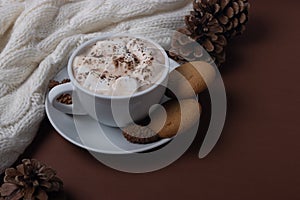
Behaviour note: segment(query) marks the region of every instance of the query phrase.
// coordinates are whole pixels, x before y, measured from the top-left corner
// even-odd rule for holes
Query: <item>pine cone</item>
[[[66,93],[61,95],[56,99],[56,100],[61,103],[66,104],[72,104],[72,96],[70,94]],[[64,79],[60,82],[55,80],[50,80],[49,84],[48,85],[49,90],[50,90],[55,87],[61,84],[67,83],[70,82],[70,79]]]
[[[218,67],[225,62],[225,48],[229,39],[241,33],[245,30],[245,25],[248,19],[248,12],[249,4],[247,0],[194,0],[193,7],[194,5],[194,10],[187,16],[185,18],[186,27],[182,28],[177,31],[183,34],[175,34],[172,40],[169,55],[174,59],[180,62],[202,60],[210,63],[215,62]],[[212,60],[210,60],[208,55],[203,50],[200,45],[208,52]]]
[[[4,182],[0,188],[0,200],[17,200],[21,199],[28,200],[47,200],[49,195],[62,191],[63,186],[63,182],[56,176],[56,172],[52,169],[34,159],[30,160],[28,159],[24,159],[21,164],[14,168],[10,168],[6,169],[4,178]]]
[[[178,30],[178,33],[175,33],[172,40],[169,55],[174,59],[180,62],[193,61],[201,60],[206,62],[211,63],[215,62],[218,67],[225,62],[225,48],[227,44],[227,41],[223,34],[223,29],[211,15],[207,14],[201,18],[201,22],[199,19],[195,19],[191,16],[186,16],[186,21],[190,20],[194,21],[193,28],[182,28]]]
[[[248,11],[250,7],[248,0],[196,0],[193,2],[194,10],[194,15],[199,18],[203,17],[206,14],[210,14],[213,18],[217,19],[218,23],[224,28],[224,32],[225,36],[228,40],[234,37],[243,33],[246,28],[246,24],[248,20]],[[187,24],[188,28],[191,24]]]

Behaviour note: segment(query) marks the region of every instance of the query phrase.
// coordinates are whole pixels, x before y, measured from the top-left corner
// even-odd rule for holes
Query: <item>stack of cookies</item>
[[[144,126],[133,124],[123,128],[123,135],[129,142],[143,144],[154,142],[162,138],[171,138],[177,135],[185,132],[199,121],[199,117],[201,113],[201,106],[198,102],[197,95],[207,89],[207,86],[214,81],[216,74],[215,68],[211,65],[205,62],[200,61],[196,61],[183,64],[170,73],[169,77],[168,86],[166,92],[166,96],[169,97],[169,100],[152,110],[149,115],[150,115],[151,120],[148,125]]]

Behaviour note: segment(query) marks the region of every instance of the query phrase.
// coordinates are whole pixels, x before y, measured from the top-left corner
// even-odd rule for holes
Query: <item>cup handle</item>
[[[61,95],[66,93],[71,94],[72,94],[74,90],[74,85],[73,87],[72,83],[66,83],[56,86],[49,91],[48,98],[50,104],[55,108],[62,112],[67,114],[80,115],[87,115],[87,113],[80,107],[79,107],[75,109],[73,104],[64,104],[57,101],[57,98]]]

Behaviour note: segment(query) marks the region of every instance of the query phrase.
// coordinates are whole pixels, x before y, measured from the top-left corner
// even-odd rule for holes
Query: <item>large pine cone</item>
[[[248,12],[249,4],[247,0],[194,0],[193,7],[194,5],[194,10],[187,16],[185,18],[186,27],[182,28],[177,31],[183,34],[178,33],[174,35],[171,44],[170,52],[169,53],[171,57],[180,62],[202,60],[210,63],[214,61],[218,67],[225,62],[225,48],[229,39],[230,39],[237,35],[242,34],[245,29],[245,26],[248,19]],[[209,60],[207,55],[204,52],[200,45],[208,52],[212,59],[213,60]]]
[[[207,13],[201,18],[194,18],[194,15],[187,16],[186,21],[192,20],[192,22],[185,22],[187,23],[193,24],[193,27],[191,26],[179,29],[177,34],[176,32],[172,38],[171,47],[169,53],[170,56],[179,62],[194,61],[200,60],[205,61],[209,63],[215,62],[218,67],[225,62],[225,48],[227,44],[227,40],[223,33],[223,28],[214,17]]]
[[[197,18],[202,18],[205,14],[209,14],[215,18],[218,22],[224,29],[224,33],[227,39],[230,39],[234,37],[243,33],[246,28],[246,24],[248,20],[248,11],[250,7],[248,0],[195,0],[193,3],[195,13],[194,11],[193,15]],[[187,21],[187,26],[192,28],[194,24],[190,24],[190,20]]]
[[[24,159],[21,164],[14,168],[10,168],[6,169],[4,178],[4,182],[0,188],[0,200],[17,200],[21,199],[28,200],[48,200],[48,194],[57,193],[61,191],[63,187],[63,182],[56,176],[56,172],[52,169],[34,159],[30,160],[28,159]]]

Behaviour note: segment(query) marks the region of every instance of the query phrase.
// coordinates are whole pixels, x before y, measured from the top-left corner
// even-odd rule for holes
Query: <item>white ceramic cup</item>
[[[123,127],[131,123],[142,119],[147,116],[151,107],[152,106],[160,102],[164,94],[168,79],[169,70],[170,66],[168,56],[162,47],[153,41],[144,37],[127,34],[118,34],[114,35],[98,37],[86,42],[77,48],[72,54],[69,59],[67,68],[69,77],[71,82],[59,85],[50,90],[48,97],[50,104],[62,112],[75,115],[88,115],[103,124],[115,127]],[[166,69],[163,72],[157,83],[146,89],[135,93],[130,96],[111,96],[98,94],[87,89],[78,83],[74,76],[72,67],[74,58],[81,53],[87,48],[94,44],[98,41],[107,39],[111,37],[118,37],[125,36],[139,38],[152,44],[164,55],[164,61]],[[60,103],[55,100],[64,93],[72,94],[72,98],[73,104],[69,105]]]

